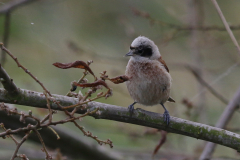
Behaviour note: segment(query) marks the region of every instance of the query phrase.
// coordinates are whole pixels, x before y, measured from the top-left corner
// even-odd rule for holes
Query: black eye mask
[[[149,47],[148,46],[144,47],[141,46],[136,49],[136,53],[134,54],[137,54],[143,57],[151,57],[153,53],[152,54],[152,49]]]

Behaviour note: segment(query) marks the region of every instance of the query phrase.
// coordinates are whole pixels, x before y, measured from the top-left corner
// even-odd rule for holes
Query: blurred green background
[[[239,86],[239,54],[226,31],[211,30],[213,31],[177,30],[165,24],[173,24],[184,27],[196,24],[200,26],[216,26],[224,28],[222,23],[211,1],[202,1],[193,6],[193,0],[180,1],[176,0],[153,0],[149,1],[131,0],[126,1],[116,0],[88,0],[41,0],[19,7],[11,13],[11,22],[8,48],[18,59],[29,70],[49,89],[51,93],[65,95],[68,91],[73,80],[78,80],[82,74],[82,70],[76,69],[61,70],[51,65],[55,62],[69,63],[78,60],[86,61],[92,59],[94,63],[90,67],[96,75],[105,70],[111,78],[125,73],[125,68],[129,58],[123,56],[128,52],[130,44],[137,36],[142,35],[150,38],[157,44],[161,53],[169,68],[173,81],[171,96],[176,100],[176,104],[166,103],[170,115],[211,125],[215,125],[226,105],[210,93],[205,87],[200,85],[192,73],[183,66],[187,64],[200,68],[201,75],[213,88],[230,101]],[[101,139],[111,139],[114,145],[113,149],[103,146],[108,152],[117,152],[122,159],[151,159],[151,155],[161,136],[159,132],[152,134],[147,134],[151,129],[145,127],[105,120],[96,120],[90,117],[86,117],[79,123]],[[187,158],[198,157],[201,153],[205,143],[204,141],[169,133],[166,142],[156,156],[171,155]],[[7,57],[4,67],[19,88],[42,92],[41,87],[20,69],[11,58]],[[133,102],[127,91],[125,84],[116,85],[108,83],[113,90],[113,96],[106,100],[100,98],[100,102],[126,107]],[[235,26],[239,26],[240,1],[234,0],[217,0],[229,24]],[[235,158],[239,157],[238,152],[226,147],[218,146],[213,156]],[[1,144],[0,157],[8,152],[12,153],[15,147],[11,141],[1,140]],[[228,126],[229,130],[239,127],[239,112],[236,112]],[[96,145],[96,142],[89,138],[83,137],[81,132],[71,124],[66,124],[62,126],[71,129],[89,142]],[[28,107],[18,106],[22,111],[32,109],[34,114],[40,117],[47,113],[45,110],[35,109]],[[161,105],[147,108],[137,104],[134,108],[142,108],[152,112],[163,113]],[[0,39],[2,42],[4,29],[4,16],[0,15]],[[147,13],[155,20],[151,24],[150,19],[136,14],[136,10]],[[193,107],[188,109],[182,102],[184,98],[190,101]],[[240,29],[233,32],[240,43]],[[29,142],[25,146],[35,146],[37,151],[40,147]],[[1,0],[0,5],[2,6],[11,1]],[[64,114],[59,113],[59,117],[64,117]],[[90,83],[93,77],[88,76]]]

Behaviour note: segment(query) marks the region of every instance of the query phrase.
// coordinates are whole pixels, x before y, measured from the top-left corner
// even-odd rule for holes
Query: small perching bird
[[[169,113],[165,107],[164,104],[166,101],[175,102],[170,96],[171,81],[172,79],[169,73],[169,70],[165,62],[162,58],[158,48],[153,41],[143,36],[139,36],[131,44],[129,53],[126,54],[126,56],[131,56],[131,57],[127,65],[125,74],[130,78],[126,83],[129,92],[134,101],[134,103],[128,106],[131,116],[134,110],[134,104],[139,103],[146,106],[151,106],[155,105],[160,104],[162,105],[165,111],[163,115],[164,116],[164,120],[168,125],[170,121],[170,117]]]

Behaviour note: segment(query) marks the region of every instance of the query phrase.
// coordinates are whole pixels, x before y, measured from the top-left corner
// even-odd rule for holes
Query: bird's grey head
[[[157,46],[156,46],[154,42],[146,37],[142,36],[139,36],[133,41],[130,47],[130,49],[129,53],[126,54],[126,56],[132,56],[134,58],[145,58],[153,60],[156,59],[160,58],[160,56],[161,56]]]

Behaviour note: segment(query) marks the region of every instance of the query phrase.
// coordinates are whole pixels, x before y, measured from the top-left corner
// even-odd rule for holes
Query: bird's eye
[[[142,54],[144,50],[143,49],[139,49],[138,52],[140,54]]]

